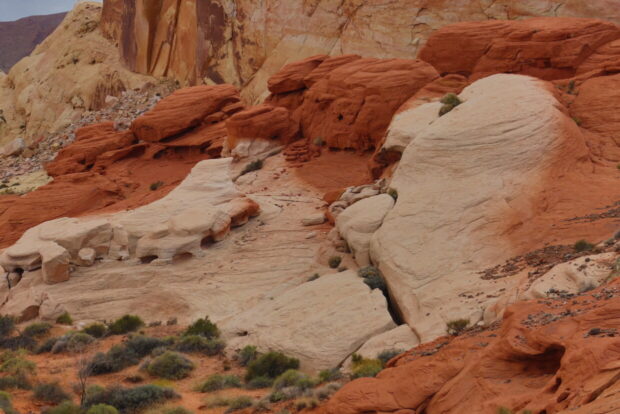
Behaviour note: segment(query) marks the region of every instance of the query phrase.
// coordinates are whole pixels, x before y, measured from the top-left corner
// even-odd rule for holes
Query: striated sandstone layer
[[[189,84],[201,82],[227,82],[244,87],[243,96],[250,102],[260,101],[269,78],[286,64],[315,55],[358,54],[369,57],[414,59],[432,32],[448,24],[464,21],[516,20],[534,16],[599,18],[620,24],[620,1],[608,0],[586,2],[579,0],[547,0],[519,2],[508,0],[487,1],[467,0],[452,1],[398,0],[386,3],[367,0],[362,1],[292,0],[285,2],[270,0],[258,3],[252,0],[166,1],[134,0],[105,0],[102,24],[103,32],[118,43],[124,60],[132,70],[157,76],[170,76]]]

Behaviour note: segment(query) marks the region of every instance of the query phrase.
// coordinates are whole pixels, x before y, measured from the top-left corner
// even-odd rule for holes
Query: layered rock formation
[[[64,18],[66,13],[58,13],[56,14],[37,16],[32,16],[9,22],[0,22],[0,71],[8,72],[14,64],[24,57],[28,56],[38,44],[42,42],[60,23]]]
[[[105,33],[119,44],[124,61],[134,70],[159,76],[167,75],[188,83],[207,81],[226,82],[245,87],[244,96],[249,101],[256,101],[263,95],[268,78],[288,63],[319,54],[338,55],[351,53],[380,58],[415,58],[419,50],[434,31],[448,24],[463,21],[512,20],[535,16],[584,17],[605,19],[620,23],[619,3],[615,0],[596,2],[545,0],[536,2],[490,1],[431,2],[424,0],[400,0],[381,5],[371,1],[341,2],[293,0],[284,5],[274,0],[263,2],[220,0],[204,2],[193,0],[178,2],[163,2],[119,0],[105,0],[102,25]],[[460,57],[450,56],[449,61],[461,59],[462,53]]]
[[[0,123],[0,145],[4,144],[16,137],[24,138],[29,145],[40,139],[49,133],[60,130],[78,119],[81,114],[103,107],[107,95],[117,95],[127,89],[139,88],[154,78],[147,76],[138,75],[124,68],[114,45],[107,39],[101,36],[99,25],[102,5],[98,3],[80,2],[66,17],[61,25],[27,57],[23,59],[11,69],[5,77],[0,78],[0,107],[3,111],[7,123]]]

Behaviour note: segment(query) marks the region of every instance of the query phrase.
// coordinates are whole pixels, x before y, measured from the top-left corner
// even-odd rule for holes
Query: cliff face
[[[21,59],[31,53],[36,46],[40,43],[58,26],[65,16],[65,13],[59,13],[50,15],[36,16],[32,16],[9,22],[0,22],[0,70],[7,72],[16,63]]]
[[[264,95],[267,78],[288,63],[316,54],[338,55],[351,53],[369,57],[414,58],[432,32],[448,24],[460,21],[511,20],[537,16],[582,17],[602,18],[620,24],[620,0],[603,0],[595,2],[548,0],[526,1],[492,0],[398,0],[387,3],[374,0],[290,0],[286,2],[267,0],[258,3],[251,0],[104,0],[102,31],[119,44],[122,57],[132,70],[157,76],[171,76],[187,84],[213,81],[230,83],[244,87],[243,94],[247,100],[255,101]]]

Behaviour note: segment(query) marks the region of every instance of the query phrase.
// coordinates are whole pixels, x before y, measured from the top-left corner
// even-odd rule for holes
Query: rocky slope
[[[399,0],[385,4],[372,1],[293,0],[286,3],[271,0],[264,2],[220,0],[207,1],[159,2],[120,0],[105,0],[102,24],[103,31],[118,43],[124,60],[132,70],[157,76],[170,76],[192,85],[202,80],[232,83],[244,89],[244,97],[249,101],[262,100],[268,78],[286,64],[312,55],[323,54],[333,55],[352,54],[381,58],[414,58],[433,32],[448,24],[463,21],[512,20],[535,16],[580,17],[600,18],[620,24],[620,3],[616,0],[609,0],[593,2],[548,0],[532,2],[462,0],[457,2],[418,0],[411,1]],[[456,58],[451,55],[444,64]]]
[[[50,33],[57,27],[64,18],[66,13],[59,13],[57,14],[27,17],[11,22],[0,22],[0,71],[8,72],[12,66],[24,57],[28,56],[34,49],[37,45],[47,38]]]
[[[99,27],[102,6],[98,3],[80,2],[64,19],[62,24],[33,51],[31,55],[23,59],[4,76],[0,76],[0,104],[5,122],[0,122],[0,146],[15,138],[22,138],[29,144],[36,143],[48,134],[61,130],[77,120],[85,113],[103,107],[107,95],[119,95],[122,91],[141,87],[154,79],[133,73],[124,68],[114,45],[101,35]]]

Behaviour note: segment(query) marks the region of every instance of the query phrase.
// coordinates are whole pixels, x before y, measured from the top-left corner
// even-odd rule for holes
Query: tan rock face
[[[154,78],[133,73],[125,68],[113,43],[103,37],[98,26],[101,14],[102,7],[99,3],[81,2],[66,17],[62,24],[27,57],[18,62],[5,77],[0,77],[0,106],[7,121],[5,126],[0,125],[0,145],[15,137],[23,137],[29,145],[49,132],[54,132],[60,130],[68,125],[83,113],[103,106],[106,96],[118,94],[125,90],[140,87]]]
[[[345,2],[292,0],[285,2],[270,0],[258,3],[252,0],[194,0],[153,2],[146,0],[105,0],[102,24],[103,33],[119,42],[123,58],[130,68],[143,73],[172,76],[183,82],[195,83],[205,78],[218,82],[224,81],[245,87],[242,95],[249,101],[257,101],[264,94],[267,80],[285,65],[315,55],[359,54],[367,57],[414,58],[431,34],[445,25],[462,21],[511,20],[535,16],[583,17],[606,19],[620,24],[620,4],[618,0],[591,1],[569,0],[512,1],[508,0],[489,1],[465,0],[454,1],[398,0],[385,4],[367,0]]]

